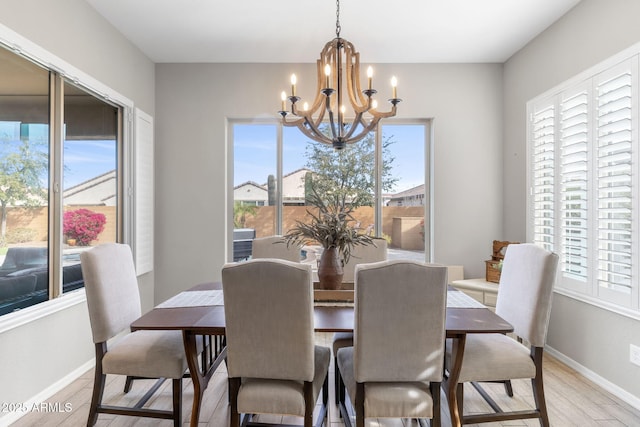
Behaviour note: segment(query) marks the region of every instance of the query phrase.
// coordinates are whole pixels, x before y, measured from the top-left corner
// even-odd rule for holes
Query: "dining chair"
[[[345,283],[353,283],[355,270],[356,265],[361,264],[384,261],[388,257],[387,241],[382,238],[373,238],[373,245],[358,245],[353,247],[349,261],[343,267],[343,277],[342,281]],[[337,365],[337,353],[340,348],[353,346],[353,333],[349,332],[338,332],[333,335],[332,347],[334,358],[334,371],[335,403],[339,403],[338,389],[340,374]]]
[[[96,362],[93,392],[87,425],[91,426],[95,424],[100,413],[168,419],[172,419],[175,427],[182,425],[182,377],[188,369],[181,331],[138,331],[126,334],[115,342],[109,341],[118,334],[129,329],[129,325],[141,315],[140,297],[131,248],[124,244],[110,243],[97,246],[80,254],[81,266],[85,284],[87,303],[96,357]],[[146,394],[132,407],[119,407],[102,404],[107,373],[126,376],[124,392],[129,393],[133,379],[158,379]],[[172,410],[151,409],[144,406],[165,380],[172,379],[173,404]]]
[[[301,262],[301,247],[297,245],[288,245],[281,235],[271,236],[253,239],[252,250],[252,258],[255,259],[269,258],[282,259],[295,262]]]
[[[558,256],[534,244],[509,245],[505,255],[497,294],[496,313],[505,320],[512,324],[517,340],[502,334],[468,334],[464,346],[463,361],[456,389],[458,408],[463,425],[494,421],[533,418],[539,418],[541,425],[549,426],[543,386],[543,354],[552,302],[552,294],[558,261]],[[503,382],[509,387],[512,379],[531,379],[535,409],[504,412],[479,383],[484,382]],[[463,416],[464,383],[471,383],[492,408],[493,413],[475,414]],[[452,344],[451,340],[447,340],[446,366],[448,371],[451,363]],[[529,344],[528,348],[519,341],[526,340]],[[510,387],[506,388],[511,397]]]
[[[313,293],[311,265],[276,259],[258,259],[245,262],[226,264],[222,270],[222,281],[224,300],[227,347],[227,365],[230,394],[230,426],[251,425],[252,414],[271,414],[290,415],[304,418],[304,426],[309,427],[313,425],[313,411],[319,395],[322,390],[322,401],[317,419],[318,426],[324,422],[327,414],[328,388],[327,374],[331,356],[330,348],[314,345],[314,334]]]
[[[363,427],[366,418],[430,418],[432,426],[440,427],[440,388],[443,375],[445,344],[446,281],[447,271],[446,267],[405,260],[391,260],[375,263],[358,265],[356,269],[355,294],[354,346],[339,349],[337,356],[340,373],[340,410],[346,427],[352,426],[347,405],[347,395],[354,406],[356,426]]]

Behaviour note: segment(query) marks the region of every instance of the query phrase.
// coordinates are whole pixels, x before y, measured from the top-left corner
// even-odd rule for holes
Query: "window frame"
[[[640,42],[538,96],[527,102],[527,128],[526,132],[527,154],[526,175],[528,192],[527,203],[527,240],[542,244],[560,255],[562,251],[561,216],[562,194],[560,172],[562,159],[561,126],[561,104],[563,99],[581,91],[587,94],[588,133],[587,140],[588,183],[586,187],[587,195],[587,279],[582,281],[564,277],[562,267],[558,270],[555,292],[640,321],[640,254],[637,248],[640,238],[640,142],[639,134],[640,116]],[[599,128],[606,127],[598,122],[598,93],[599,84],[614,75],[620,75],[624,69],[631,75],[630,154],[631,212],[630,225],[631,246],[630,257],[631,285],[629,294],[599,286],[598,269],[600,239],[598,235],[601,209],[598,205],[599,199],[598,181],[604,178],[598,176]],[[534,122],[536,113],[546,108],[553,108],[553,135],[554,176],[553,181],[554,229],[552,242],[543,241],[541,234],[536,232],[535,134],[537,128]]]
[[[434,168],[433,164],[434,142],[434,133],[433,118],[405,119],[386,119],[383,123],[379,123],[375,133],[375,140],[376,154],[375,165],[376,183],[380,183],[382,167],[382,131],[385,125],[418,125],[424,127],[424,162],[425,174],[424,178],[425,190],[424,198],[428,203],[424,210],[424,223],[425,241],[424,254],[426,262],[433,262],[433,229],[434,205],[432,197],[433,193],[433,180]],[[277,153],[276,168],[276,178],[280,189],[283,177],[283,124],[276,118],[226,118],[226,133],[227,137],[226,152],[226,176],[227,184],[225,188],[227,193],[226,203],[226,252],[225,259],[230,263],[233,259],[233,234],[234,178],[234,125],[269,125],[276,126],[276,146]],[[374,208],[374,227],[375,235],[382,236],[382,190],[380,185],[376,185],[376,202]],[[282,234],[282,216],[283,206],[282,191],[276,191],[275,234]]]
[[[133,101],[48,51],[6,27],[0,25],[0,46],[20,56],[55,75],[50,84],[53,89],[49,95],[52,107],[63,102],[62,95],[63,79],[104,101],[117,107],[120,115],[118,134],[121,139],[119,144],[117,176],[119,185],[118,217],[117,240],[135,246],[133,235],[135,224],[133,196],[135,163],[133,136]],[[19,327],[86,301],[84,287],[75,291],[62,293],[62,267],[61,263],[62,215],[61,172],[62,164],[57,167],[50,166],[50,190],[49,273],[49,300],[0,316],[0,333]],[[50,147],[55,147],[58,152],[50,151],[49,158],[61,159],[62,136],[62,126],[54,126],[54,112],[50,112]],[[58,283],[59,289],[53,290],[53,283]],[[53,280],[53,275],[60,276],[58,281]],[[59,266],[56,260],[60,260]]]

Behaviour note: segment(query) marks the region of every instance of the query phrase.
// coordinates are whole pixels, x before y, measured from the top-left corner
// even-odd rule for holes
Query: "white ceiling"
[[[85,0],[155,62],[243,62],[302,63],[315,61],[325,43],[336,36],[336,2],[327,0]],[[577,4],[579,0],[342,0],[340,7],[341,36],[352,42],[360,53],[362,62],[383,63],[493,62],[502,63]]]

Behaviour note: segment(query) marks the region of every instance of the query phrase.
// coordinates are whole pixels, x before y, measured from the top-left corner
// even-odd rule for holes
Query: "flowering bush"
[[[103,231],[106,220],[105,214],[97,213],[87,209],[77,209],[77,210],[65,212],[63,218],[63,234],[68,239],[75,239],[77,245],[83,246],[87,246]]]

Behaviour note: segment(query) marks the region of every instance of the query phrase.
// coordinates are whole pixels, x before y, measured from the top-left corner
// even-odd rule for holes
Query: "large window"
[[[121,150],[122,109],[72,81],[0,46],[0,197],[1,219],[0,248],[0,314],[6,314],[54,299],[84,286],[79,261],[79,253],[98,243],[119,241],[122,234],[121,219],[121,186],[118,173],[122,159]]]
[[[373,132],[361,141],[337,152],[332,147],[310,141],[295,128],[283,127],[274,121],[265,123],[236,120],[230,123],[230,164],[233,171],[233,260],[240,260],[250,256],[250,248],[246,241],[253,238],[286,233],[299,221],[306,221],[310,187],[318,188],[325,194],[342,195],[347,204],[353,207],[353,226],[372,236],[384,237],[389,242],[390,256],[429,259],[428,249],[429,233],[428,219],[429,205],[428,164],[430,121],[390,122],[380,126],[380,136]]]
[[[638,268],[640,261],[638,248],[639,188],[638,162],[639,154],[638,124],[640,120],[638,105],[639,98],[638,71],[639,58],[637,53],[623,58],[616,58],[540,97],[528,103],[529,117],[529,180],[530,186],[529,233],[532,240],[560,254],[560,274],[557,289],[568,294],[594,303],[637,316],[640,311],[640,300],[638,286]]]

